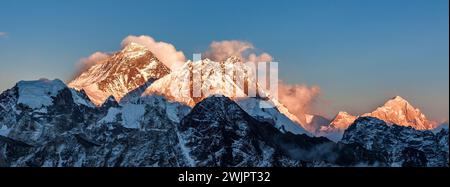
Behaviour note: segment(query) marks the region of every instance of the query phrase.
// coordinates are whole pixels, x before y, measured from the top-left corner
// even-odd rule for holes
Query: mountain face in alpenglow
[[[422,114],[420,110],[414,107],[407,101],[399,96],[397,96],[387,101],[383,106],[378,108],[374,111],[370,113],[364,114],[361,116],[368,116],[375,117],[384,121],[388,123],[395,124],[399,124],[397,125],[411,127],[418,130],[428,130],[432,129],[436,127],[436,123],[432,121],[428,120],[424,114]]]
[[[436,128],[437,124],[436,122],[428,120],[425,115],[421,113],[421,112],[418,108],[414,108],[411,104],[400,96],[397,96],[387,101],[383,106],[377,108],[377,109],[372,112],[361,115],[362,116],[375,117],[384,121],[390,124],[398,124],[396,125],[411,127],[418,130],[428,130]],[[329,125],[337,129],[347,129],[358,117],[349,114],[345,112],[339,112]]]
[[[298,134],[310,134],[299,122],[297,117],[290,113],[287,108],[269,94],[257,84],[257,78],[252,68],[245,64],[238,58],[233,56],[221,62],[212,61],[208,59],[200,60],[195,62],[189,61],[184,64],[184,66],[172,72],[168,75],[152,83],[145,91],[143,95],[151,95],[155,94],[164,96],[169,100],[182,103],[192,107],[207,97],[218,94],[229,98],[238,103],[241,108],[254,117],[262,120],[269,121],[282,131],[288,131]],[[260,102],[267,102],[276,107],[268,108],[260,108]],[[247,95],[252,95],[250,90],[255,90],[255,97],[250,97]],[[198,83],[198,88],[194,83]],[[194,94],[197,90],[199,94]],[[197,76],[198,79],[192,78]],[[240,84],[238,80],[242,80]]]
[[[165,96],[170,99],[192,106],[201,101],[209,96],[217,94],[223,95],[234,99],[244,97],[246,97],[245,86],[256,82],[256,75],[236,57],[231,57],[222,62],[217,62],[206,59],[194,62],[189,61],[181,68],[173,72],[167,76],[155,82],[145,91],[147,95],[154,93],[157,93]],[[236,76],[240,76],[241,79],[244,80],[244,85],[239,86],[236,82]],[[194,76],[198,76],[198,78],[194,78]],[[194,95],[194,92],[199,93]]]
[[[343,111],[340,111],[328,125],[322,126],[320,128],[316,134],[318,136],[324,136],[336,142],[337,142],[341,139],[344,132],[358,117]]]
[[[103,62],[93,66],[69,83],[68,86],[77,90],[84,90],[91,100],[94,103],[99,106],[110,96],[114,96],[115,99],[119,101],[128,93],[145,84],[149,81],[156,80],[170,73],[170,69],[157,59],[151,51],[150,51],[144,46],[135,43],[131,43],[125,47],[120,51],[109,57]]]
[[[374,117],[384,121],[388,124],[395,124],[400,126],[411,127],[417,130],[430,130],[434,129],[438,126],[437,123],[429,120],[421,112],[419,109],[415,108],[407,101],[400,96],[396,96],[386,102],[383,106],[379,107],[372,112],[361,115],[363,117]],[[359,116],[354,116],[349,114],[345,112],[339,112],[336,116],[328,126],[322,126],[318,133],[316,135],[320,136],[324,136],[334,141],[338,141],[341,139],[344,132]]]
[[[357,116],[352,116],[354,115],[349,114],[346,112],[341,111],[341,112],[338,113],[332,121],[331,120],[330,126],[332,126],[339,129],[347,129],[349,125],[351,125],[357,118]]]

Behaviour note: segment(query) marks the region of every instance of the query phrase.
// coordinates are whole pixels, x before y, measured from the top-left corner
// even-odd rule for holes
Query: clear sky
[[[27,1],[21,0],[1,0],[0,5],[0,91],[9,88],[21,79],[56,78],[67,80],[73,73],[75,64],[81,57],[85,57],[96,51],[115,51],[119,49],[121,40],[128,35],[148,35],[160,40],[171,43],[190,57],[192,53],[204,51],[212,41],[236,39],[251,42],[260,50],[270,53],[280,64],[280,77],[288,83],[301,83],[320,86],[323,93],[322,97],[329,106],[330,114],[342,109],[354,114],[369,112],[387,99],[396,95],[401,95],[429,116],[437,120],[448,119],[449,107],[449,20],[448,0],[306,0],[302,1],[284,0],[271,1],[235,0],[210,1],[202,0],[155,1],[71,0],[64,1],[56,0]]]

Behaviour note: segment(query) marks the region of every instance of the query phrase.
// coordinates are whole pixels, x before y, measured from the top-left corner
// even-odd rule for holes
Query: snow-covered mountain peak
[[[234,99],[246,96],[244,86],[236,83],[237,75],[244,81],[244,84],[255,83],[256,79],[248,67],[241,63],[233,63],[232,59],[222,62],[216,62],[209,59],[204,59],[202,60],[193,62],[191,61],[186,62],[182,67],[167,76],[156,81],[145,91],[144,95],[158,94],[163,95],[170,99],[192,106],[211,95],[218,94]]]
[[[349,116],[350,114],[345,111],[339,111],[337,115],[335,116]]]
[[[18,103],[28,106],[33,109],[40,108],[44,106],[50,106],[52,103],[52,97],[56,96],[60,90],[64,89],[66,86],[62,81],[57,79],[53,80],[43,79],[33,81],[21,81],[17,83],[18,93],[19,97],[18,99]]]
[[[335,117],[330,124],[334,127],[337,128],[341,129],[345,129],[356,120],[357,117],[350,114],[344,111],[340,111]]]
[[[387,101],[386,102],[383,106],[386,107],[395,107],[393,108],[405,107],[405,105],[409,107],[410,106],[412,105],[405,99],[400,96],[396,96],[392,98]]]
[[[18,82],[17,85],[20,88],[33,87],[41,89],[47,89],[52,88],[65,87],[65,86],[64,82],[58,79],[51,80],[44,78],[40,78],[42,79],[36,80],[25,81],[23,80]]]
[[[129,52],[144,51],[149,51],[148,48],[143,45],[133,42],[130,43],[124,47],[122,51]]]
[[[384,105],[379,107],[372,112],[361,115],[361,117],[373,117],[381,120],[389,124],[395,124],[401,126],[411,127],[417,130],[430,130],[434,129],[438,126],[436,122],[428,120],[424,114],[417,108],[411,105],[407,100],[400,96],[396,96],[386,101]],[[320,129],[320,135],[323,135],[334,140],[338,140],[341,138],[343,131],[347,129],[351,125],[352,125],[359,116],[354,116],[349,114],[345,112],[339,112],[329,125]]]
[[[398,96],[393,97],[391,100],[393,100],[401,102],[407,102],[406,99],[402,98],[404,97]]]
[[[157,59],[152,52],[142,45],[135,43],[130,43],[120,51],[114,54],[101,63],[95,65],[85,72],[69,83],[69,87],[79,90],[84,90],[89,97],[96,105],[101,105],[110,95],[114,96],[116,100],[120,101],[126,94],[145,84],[150,80],[156,80],[170,73],[170,69]]]
[[[238,58],[240,57],[234,56],[230,56],[229,58],[225,60],[225,63],[233,63],[231,64],[238,63],[242,63],[242,59]]]
[[[392,124],[397,124],[403,126],[409,126],[419,130],[428,130],[432,129],[436,127],[436,122],[431,121],[427,119],[425,115],[417,108],[413,106],[406,100],[400,96],[396,96],[386,102],[383,106],[379,107],[374,111],[370,113],[363,114],[362,116],[369,116],[378,118]]]
[[[328,125],[321,126],[316,135],[320,136],[324,136],[336,142],[340,140],[341,139],[344,132],[348,127],[354,123],[354,122],[358,117],[350,114],[344,111],[340,111],[332,120]]]

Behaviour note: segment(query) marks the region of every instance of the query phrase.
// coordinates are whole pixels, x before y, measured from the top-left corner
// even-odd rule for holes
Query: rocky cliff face
[[[420,131],[410,127],[406,127],[395,125],[389,125],[385,122],[379,119],[371,117],[360,117],[345,132],[341,142],[347,144],[353,143],[361,145],[366,149],[378,152],[385,153],[389,159],[388,161],[390,166],[419,166],[423,167],[427,166],[432,167],[437,167],[448,166],[448,131],[444,130],[436,135],[429,131]]]

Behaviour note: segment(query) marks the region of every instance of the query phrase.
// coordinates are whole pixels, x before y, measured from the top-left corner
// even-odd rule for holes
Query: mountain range
[[[319,167],[334,166],[385,166],[448,167],[448,127],[431,132],[437,127],[437,123],[429,121],[422,113],[400,97],[395,97],[373,112],[356,117],[342,111],[332,120],[308,114],[303,125],[286,107],[270,94],[261,89],[256,97],[245,97],[248,87],[256,78],[237,57],[231,57],[222,62],[215,62],[208,59],[187,62],[177,70],[172,71],[161,62],[144,46],[132,43],[103,61],[96,64],[67,84],[59,80],[20,81],[14,87],[3,92],[0,96],[0,166],[79,167],[83,166],[100,167],[125,167],[144,166],[148,167],[247,166]],[[193,82],[188,76],[199,75],[202,84],[199,89],[208,91],[198,97],[193,94]],[[243,76],[244,84],[239,84],[234,76],[226,73],[231,71]],[[274,108],[261,108],[260,103],[272,103]],[[199,69],[208,71],[195,72]]]
[[[362,114],[361,117],[374,117],[380,119],[384,121],[388,124],[395,124],[401,126],[409,127],[413,128],[417,130],[432,130],[438,128],[441,124],[427,119],[425,115],[417,108],[416,108],[403,98],[399,96],[397,96],[387,101],[383,106],[376,108],[373,112]],[[340,139],[344,132],[359,116],[354,116],[345,112],[339,112],[331,122],[327,125],[323,125],[317,134],[325,136],[336,141]]]

